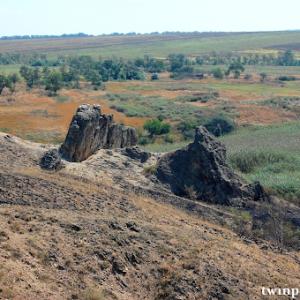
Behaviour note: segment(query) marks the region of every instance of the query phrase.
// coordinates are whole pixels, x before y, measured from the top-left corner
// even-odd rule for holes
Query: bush
[[[145,122],[144,127],[144,129],[148,131],[150,135],[150,136],[166,134],[170,132],[171,127],[170,124],[166,123],[163,122],[158,119],[153,119]]]
[[[223,79],[224,75],[224,73],[221,68],[215,68],[217,69],[213,69],[212,72],[214,78],[219,79]]]
[[[209,132],[218,137],[219,136],[230,133],[231,132],[235,129],[235,125],[233,121],[232,120],[222,116],[219,116],[215,117],[206,122],[204,125]]]
[[[284,76],[280,76],[279,75],[278,80],[283,81],[295,81],[296,79],[297,78],[293,76],[289,76],[285,75]]]
[[[153,80],[159,80],[159,77],[157,73],[153,73],[151,76],[151,80],[155,81]]]

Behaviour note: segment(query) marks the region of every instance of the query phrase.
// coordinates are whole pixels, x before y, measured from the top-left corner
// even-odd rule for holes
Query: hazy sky
[[[96,34],[116,32],[125,32],[182,31],[252,31],[269,30],[300,29],[300,0],[166,0],[57,0],[0,0],[0,36],[7,35],[42,34],[55,34],[85,32],[91,34]]]

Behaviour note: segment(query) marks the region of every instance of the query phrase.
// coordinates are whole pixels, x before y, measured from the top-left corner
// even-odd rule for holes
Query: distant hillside
[[[214,51],[220,52],[237,51],[254,51],[265,49],[269,51],[273,49],[289,48],[289,45],[295,45],[295,41],[300,40],[300,31],[285,31],[281,32],[223,33],[222,32],[202,33],[181,33],[147,34],[143,35],[137,34],[101,36],[79,36],[55,37],[6,40],[0,40],[0,53],[11,52],[19,52],[23,53],[34,52],[48,53],[50,57],[55,57],[59,55],[78,54],[107,57],[115,56],[127,58],[132,58],[145,55],[146,54],[158,57],[165,57],[171,53],[179,52],[191,55],[207,53]]]

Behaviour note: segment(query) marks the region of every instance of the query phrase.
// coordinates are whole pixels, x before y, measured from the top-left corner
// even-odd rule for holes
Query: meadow
[[[194,78],[171,79],[169,72],[159,73],[159,80],[152,80],[149,73],[144,80],[108,81],[99,89],[81,80],[79,88],[63,87],[55,97],[51,97],[39,87],[28,89],[22,81],[17,84],[14,92],[10,97],[0,96],[0,131],[14,134],[23,138],[42,143],[62,143],[73,114],[78,106],[83,103],[100,104],[104,113],[113,114],[116,121],[137,128],[140,138],[144,138],[142,147],[152,152],[165,152],[180,148],[188,144],[193,138],[193,126],[205,124],[215,118],[226,118],[234,122],[235,128],[233,132],[220,138],[225,144],[228,150],[228,162],[249,181],[259,180],[270,192],[284,197],[298,204],[300,196],[300,122],[300,86],[299,82],[300,66],[247,65],[239,78],[235,79],[231,76],[220,79],[212,78],[211,71],[218,67],[225,71],[229,67],[224,65],[196,65],[196,71],[206,73],[205,78],[201,80]],[[182,34],[86,37],[82,38],[66,38],[8,41],[0,41],[0,52],[45,53],[50,60],[61,55],[90,55],[97,58],[121,57],[131,59],[147,55],[164,59],[171,53],[178,52],[194,57],[198,55],[216,51],[261,54],[276,53],[282,49],[289,49],[300,36],[300,32],[289,32]],[[171,130],[168,134],[147,139],[147,133],[142,126],[150,119],[159,119],[171,125]],[[0,74],[19,73],[20,65],[0,65]],[[294,81],[279,81],[278,76],[296,76]],[[265,73],[268,77],[263,83],[260,77],[260,73]],[[245,79],[245,74],[250,74],[251,78]],[[294,52],[297,58],[300,52]]]

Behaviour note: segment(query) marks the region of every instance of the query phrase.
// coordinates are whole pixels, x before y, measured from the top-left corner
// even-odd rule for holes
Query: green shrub
[[[296,77],[292,76],[282,75],[284,76],[280,76],[279,75],[278,80],[283,81],[295,81],[296,79]]]
[[[166,123],[163,122],[158,119],[153,119],[145,122],[144,127],[144,129],[148,131],[150,135],[150,136],[166,134],[170,132],[171,127],[170,124]]]
[[[216,116],[218,117],[214,117],[207,121],[204,125],[207,129],[210,132],[216,136],[219,136],[230,133],[231,132],[235,129],[235,125],[233,121],[230,119],[223,116]]]
[[[224,73],[221,68],[216,68],[212,70],[213,77],[217,79],[223,79],[224,75]]]

